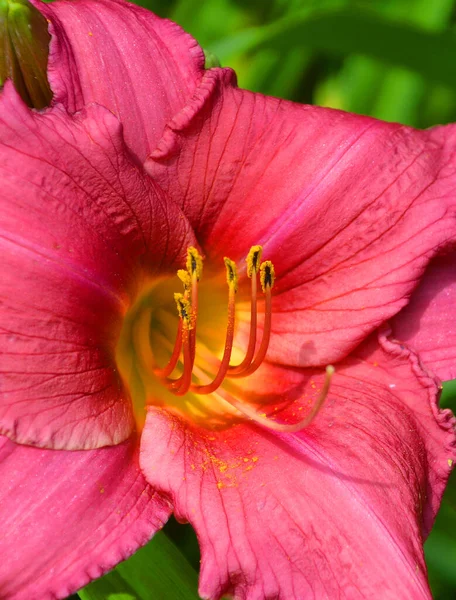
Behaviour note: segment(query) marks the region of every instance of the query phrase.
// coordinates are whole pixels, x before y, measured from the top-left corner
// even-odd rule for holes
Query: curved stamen
[[[178,328],[175,342],[172,354],[166,366],[162,368],[158,368],[154,370],[155,375],[160,378],[167,378],[174,370],[176,366],[181,352],[182,346],[182,333],[183,325],[182,318],[179,318]]]
[[[193,366],[195,360],[196,350],[196,330],[197,326],[198,304],[198,281],[197,277],[195,273],[192,274],[191,291],[191,300],[192,308],[191,321],[190,340],[190,344],[191,362]]]
[[[228,372],[227,376],[236,378],[248,376],[255,372],[260,366],[264,360],[269,346],[272,318],[272,288],[274,284],[275,276],[275,272],[274,267],[271,261],[265,261],[260,268],[260,279],[263,290],[265,294],[265,315],[262,340],[256,356],[252,363],[242,369],[238,369]]]
[[[181,316],[181,306],[178,299],[175,294],[175,300],[177,304],[179,319],[178,327],[175,342],[171,356],[167,364],[162,368],[156,368],[154,371],[155,375],[160,378],[165,378],[169,377],[176,367],[179,359],[182,347],[182,336],[183,320]],[[191,280],[190,276],[186,270],[180,269],[176,273],[183,284],[184,290],[183,299],[187,301],[191,287]]]
[[[162,380],[168,388],[175,393],[180,395],[180,390],[186,388],[184,394],[188,389],[191,382],[192,365],[191,360],[189,338],[189,333],[191,325],[190,320],[190,316],[191,310],[190,303],[184,294],[175,293],[174,296],[177,306],[179,315],[179,322],[180,326],[178,330],[181,333],[180,338],[183,349],[184,361],[184,370],[181,376],[175,379],[171,379],[167,377]],[[177,356],[179,357],[180,350]]]
[[[193,247],[189,247],[187,251],[187,259],[186,266],[190,281],[191,299],[192,312],[191,313],[190,350],[192,368],[194,363],[196,351],[196,336],[198,307],[198,283],[202,275],[203,265],[203,260],[197,249]]]
[[[227,373],[232,350],[234,335],[235,311],[235,296],[237,289],[237,272],[235,263],[229,259],[224,258],[227,271],[227,281],[229,288],[228,310],[227,329],[224,352],[217,374],[211,383],[204,385],[190,385],[190,391],[199,394],[209,394],[215,391],[222,383]]]
[[[232,375],[240,373],[251,364],[254,355],[256,344],[257,316],[257,275],[260,269],[260,265],[262,252],[262,246],[257,245],[251,248],[246,259],[247,267],[247,274],[250,279],[251,277],[251,313],[249,337],[248,347],[244,359],[237,365],[230,365],[228,373]]]
[[[178,381],[174,382],[169,386],[175,395],[181,396],[187,393],[191,385],[193,362],[191,352],[189,330],[184,323],[183,338],[183,348],[184,370],[182,376],[179,378],[180,384],[177,390]]]
[[[329,392],[331,380],[335,371],[334,366],[330,365],[326,367],[326,372],[323,387],[316,401],[305,418],[295,424],[289,424],[279,423],[267,417],[259,415],[256,410],[233,397],[221,396],[220,397],[235,408],[249,419],[271,430],[286,433],[291,433],[300,431],[310,425],[319,412]]]

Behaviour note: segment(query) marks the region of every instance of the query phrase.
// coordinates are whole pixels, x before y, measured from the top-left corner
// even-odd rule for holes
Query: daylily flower
[[[7,599],[62,598],[108,570],[148,541],[173,511],[178,519],[193,524],[202,552],[200,595],[214,600],[227,592],[244,599],[378,598],[430,598],[421,543],[431,528],[455,455],[454,420],[450,412],[438,410],[439,378],[455,377],[450,302],[455,298],[454,243],[456,236],[456,127],[448,126],[422,131],[331,110],[297,105],[237,89],[231,69],[203,69],[203,51],[180,28],[140,8],[115,0],[79,0],[36,5],[50,23],[51,42],[48,75],[54,96],[52,106],[40,112],[29,110],[8,81],[0,96],[1,245],[2,277],[0,282],[2,349],[0,413],[0,460],[0,596]]]

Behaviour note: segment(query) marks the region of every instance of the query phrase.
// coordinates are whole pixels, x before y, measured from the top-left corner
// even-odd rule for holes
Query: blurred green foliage
[[[240,86],[256,91],[296,101],[333,107],[424,128],[433,125],[456,121],[456,0],[138,0],[137,3],[177,22],[194,36],[206,50],[216,55],[223,66],[233,67],[237,73]],[[456,596],[456,480],[453,476],[444,499],[435,527],[425,546],[431,584],[435,600],[453,600]],[[199,561],[198,547],[195,535],[189,526],[180,526],[172,520],[165,529],[168,539],[173,541],[196,571]],[[456,409],[456,382],[446,386],[442,400],[443,405]],[[159,548],[162,538],[158,537],[150,543]],[[177,597],[170,587],[168,598]]]
[[[152,595],[155,600],[198,600],[197,587],[197,572],[188,562],[172,541],[162,532],[158,532],[152,541],[133,555],[128,561],[119,564],[117,568],[107,576],[94,581],[79,592],[80,600],[148,600]]]
[[[454,30],[455,0],[138,0],[142,4],[160,15],[176,21],[197,38],[201,45],[217,55],[223,66],[231,66],[237,71],[240,86],[248,89],[301,102],[320,104],[422,127],[456,120],[456,34]]]

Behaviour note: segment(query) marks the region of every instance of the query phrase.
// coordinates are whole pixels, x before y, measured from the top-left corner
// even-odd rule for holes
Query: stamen
[[[247,367],[234,369],[228,372],[228,376],[236,378],[248,376],[255,372],[260,366],[264,360],[269,346],[272,318],[272,293],[271,291],[275,281],[275,270],[271,261],[264,261],[260,267],[260,280],[265,297],[265,314],[262,340],[259,348],[254,360]]]
[[[174,298],[176,302],[179,318],[178,328],[175,342],[172,354],[166,366],[162,368],[158,368],[154,370],[155,375],[160,378],[167,378],[174,370],[176,366],[182,349],[183,333],[183,320],[188,318],[189,303],[187,297],[187,291],[183,294],[174,293]],[[181,270],[177,272],[179,277],[184,283],[184,289],[186,289],[185,281],[182,279],[181,274],[187,272]]]
[[[189,247],[187,254],[187,270],[180,269],[177,274],[184,286],[184,294],[174,294],[179,316],[178,332],[171,357],[167,365],[161,369],[155,369],[155,373],[174,394],[183,395],[189,391],[199,394],[210,394],[220,386],[226,376],[239,377],[248,376],[257,370],[266,356],[271,332],[272,308],[272,296],[271,291],[275,278],[274,266],[271,261],[261,262],[262,246],[253,246],[246,259],[248,276],[252,279],[251,322],[248,347],[244,360],[237,366],[229,366],[233,345],[235,317],[235,296],[238,286],[238,277],[236,265],[231,259],[225,257],[226,277],[229,290],[228,307],[228,319],[224,352],[216,375],[211,383],[203,385],[192,384],[192,374],[195,365],[197,313],[198,309],[198,281],[202,274],[203,259],[195,247]],[[255,357],[257,320],[257,280],[258,272],[265,297],[265,314],[262,341]],[[169,377],[178,363],[182,351],[183,357],[183,371],[180,377],[173,379]]]
[[[234,334],[235,312],[235,296],[237,289],[238,278],[236,264],[228,258],[224,258],[226,269],[227,281],[229,289],[228,310],[227,329],[224,352],[217,374],[212,382],[206,385],[190,385],[190,391],[199,394],[209,394],[215,391],[222,383],[227,373],[232,350]]]
[[[239,365],[229,365],[233,347],[235,320],[235,298],[238,286],[238,277],[236,264],[228,258],[224,258],[228,288],[228,298],[227,323],[224,352],[215,376],[210,383],[202,385],[192,383],[193,371],[200,382],[207,377],[212,368],[217,368],[218,361],[206,346],[202,345],[203,363],[195,365],[196,331],[198,312],[198,283],[202,275],[203,261],[202,257],[194,246],[189,248],[187,254],[186,270],[180,269],[177,274],[184,287],[184,293],[174,293],[179,318],[177,335],[170,359],[165,367],[154,369],[154,373],[174,395],[183,396],[189,392],[201,395],[214,394],[213,398],[221,398],[250,420],[270,430],[286,433],[298,432],[312,423],[323,405],[328,395],[332,377],[335,371],[333,366],[327,366],[322,389],[306,417],[295,424],[281,423],[257,413],[256,409],[242,400],[242,390],[233,385],[224,390],[217,391],[227,375],[235,378],[248,376],[256,371],[265,359],[270,341],[272,317],[272,291],[275,281],[275,270],[271,261],[261,262],[262,247],[258,245],[251,248],[246,259],[248,276],[251,280],[251,319],[248,345],[245,357]],[[255,356],[257,321],[257,289],[258,275],[265,298],[263,333],[260,345]],[[174,379],[170,377],[180,360],[182,352],[182,374]],[[141,321],[141,332],[144,327]]]
[[[203,264],[203,259],[196,248],[190,246],[187,251],[187,260],[186,264],[187,268],[187,272],[189,276],[191,289],[191,301],[192,307],[191,328],[189,341],[190,345],[191,367],[193,370],[196,352],[196,333],[198,309],[198,282],[202,276]]]
[[[186,326],[184,321],[183,336],[183,350],[184,370],[182,376],[174,382],[171,382],[170,387],[175,395],[182,396],[187,393],[191,385],[193,362],[191,354],[189,335],[189,330]],[[179,389],[176,389],[177,385]]]
[[[177,395],[182,395],[186,393],[190,387],[192,370],[189,341],[189,332],[191,328],[191,308],[189,300],[183,294],[177,293],[174,296],[177,306],[179,317],[179,324],[178,333],[180,330],[180,344],[183,348],[184,368],[182,375],[175,379],[165,378],[164,381],[168,388]],[[176,356],[176,347],[175,347],[172,358]],[[180,354],[180,347],[177,355],[176,364]],[[169,370],[169,365],[164,368]]]
[[[251,277],[251,313],[249,339],[246,355],[240,364],[231,366],[229,368],[229,375],[236,374],[242,372],[245,368],[249,366],[253,359],[256,343],[257,317],[257,275],[260,269],[260,265],[262,252],[262,246],[258,245],[252,247],[249,252],[246,259],[247,267],[247,274],[250,279]]]
[[[259,424],[271,430],[286,433],[290,433],[297,432],[309,426],[313,421],[319,412],[329,392],[331,380],[335,370],[331,364],[326,367],[325,378],[322,389],[315,403],[305,418],[295,424],[289,424],[279,423],[267,417],[259,415],[256,410],[231,396],[220,396],[224,400],[230,404],[244,415]]]

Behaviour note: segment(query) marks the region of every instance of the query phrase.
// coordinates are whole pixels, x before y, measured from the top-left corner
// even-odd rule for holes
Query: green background
[[[240,87],[296,101],[334,107],[423,128],[456,120],[456,2],[451,0],[143,0],[137,3],[177,22],[193,35],[206,50],[215,54],[223,66],[231,66],[236,70]],[[178,599],[197,598],[198,545],[190,526],[180,526],[173,520],[151,543],[112,573],[87,587],[79,596],[84,600]],[[456,596],[456,480],[453,475],[434,529],[425,546],[431,584],[435,600],[453,600]],[[455,383],[446,385],[442,403],[456,409],[456,387]]]

